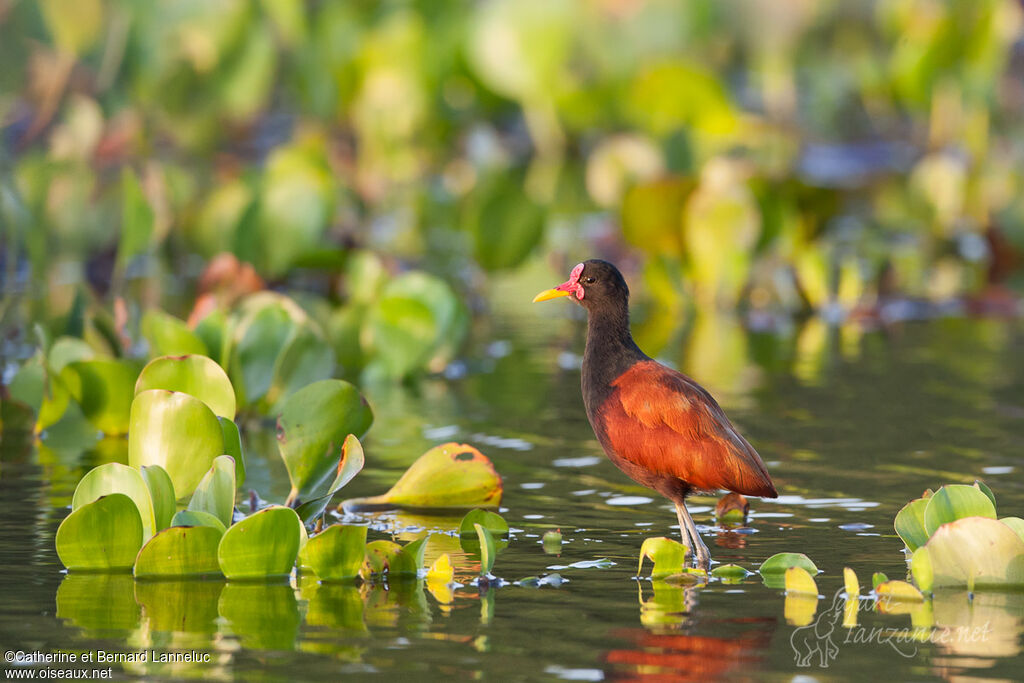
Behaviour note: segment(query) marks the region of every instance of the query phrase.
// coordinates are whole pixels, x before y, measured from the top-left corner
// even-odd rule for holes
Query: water
[[[448,534],[458,521],[386,514],[349,520],[372,523],[371,538],[412,539],[423,527],[438,531],[427,547],[427,562],[444,552],[451,554],[462,586],[449,596],[414,587],[319,586],[309,579],[277,584],[207,582],[137,583],[127,576],[65,575],[54,553],[53,536],[80,475],[99,462],[124,456],[123,442],[105,442],[88,453],[42,448],[6,439],[0,453],[0,584],[4,606],[0,620],[4,650],[122,653],[196,651],[209,662],[52,665],[48,668],[112,669],[113,677],[202,678],[213,680],[333,680],[341,677],[392,680],[704,680],[710,678],[886,678],[1019,677],[1024,595],[943,593],[932,604],[936,629],[928,642],[895,643],[890,631],[910,628],[911,616],[878,614],[865,602],[855,630],[832,624],[833,597],[847,565],[868,585],[875,570],[903,579],[907,568],[891,523],[899,507],[928,487],[983,478],[995,489],[1001,516],[1024,514],[1020,451],[1024,437],[1024,338],[1018,321],[939,320],[866,333],[811,324],[779,334],[749,334],[729,319],[700,320],[665,341],[660,356],[708,385],[763,456],[781,494],[777,501],[753,500],[750,527],[740,534],[712,527],[713,498],[694,498],[690,506],[717,563],[735,562],[751,570],[776,551],[805,552],[820,567],[817,635],[788,624],[784,596],[754,575],[737,585],[683,586],[635,579],[639,547],[646,536],[678,535],[671,505],[622,476],[604,457],[584,417],[578,386],[582,331],[565,310],[501,314],[478,330],[455,380],[430,379],[414,387],[366,387],[378,419],[365,442],[368,466],[342,493],[348,497],[379,494],[424,450],[447,439],[472,443],[491,457],[504,479],[503,515],[517,532],[497,557],[494,573],[509,584],[483,592],[471,584],[478,559]],[[271,435],[258,424],[247,425],[250,481],[267,500],[282,500],[289,486]],[[820,646],[829,636],[838,649],[824,669],[816,652],[806,668],[797,667],[794,647]],[[561,555],[546,554],[539,535],[556,527],[565,535]],[[511,583],[526,576],[546,577],[538,588]]]

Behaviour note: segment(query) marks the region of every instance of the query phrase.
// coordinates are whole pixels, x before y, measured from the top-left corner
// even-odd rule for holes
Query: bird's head
[[[534,302],[546,301],[554,298],[570,296],[578,303],[588,310],[609,307],[619,307],[627,304],[629,293],[628,287],[622,275],[612,263],[598,259],[591,259],[578,264],[573,268],[567,281],[554,288],[543,291],[534,298]]]

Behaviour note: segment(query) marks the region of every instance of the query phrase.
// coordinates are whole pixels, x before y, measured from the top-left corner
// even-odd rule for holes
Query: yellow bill
[[[569,296],[571,292],[552,288],[543,291],[536,295],[533,300],[533,303],[545,301],[561,297]]]

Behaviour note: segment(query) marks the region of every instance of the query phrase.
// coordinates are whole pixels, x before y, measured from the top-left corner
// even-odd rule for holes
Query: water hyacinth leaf
[[[194,527],[203,526],[215,529],[222,535],[227,530],[227,526],[219,519],[214,515],[204,511],[186,509],[178,511],[172,519],[172,527]]]
[[[994,509],[996,506],[996,499],[994,494],[990,487],[984,482],[979,480],[974,481],[974,486],[984,493],[988,497],[992,504]]]
[[[216,529],[208,526],[194,526],[190,527],[174,526],[163,530],[151,538],[138,553],[133,572],[136,578],[147,578],[216,575],[220,574],[217,552],[222,533]]]
[[[736,583],[746,578],[749,573],[745,568],[735,564],[726,564],[714,568],[711,572],[711,576],[719,579],[726,583]]]
[[[934,570],[932,565],[930,552],[927,547],[917,548],[911,557],[910,566],[912,576],[919,589],[923,592],[931,592],[934,585]]]
[[[229,372],[237,394],[245,397],[244,403],[251,403],[263,397],[271,385],[277,360],[291,336],[295,327],[306,322],[306,316],[294,302],[281,295],[263,292],[248,297],[242,305],[239,318],[232,330],[232,346],[230,355]]]
[[[488,510],[479,509],[475,509],[466,514],[461,521],[459,528],[459,533],[460,537],[471,537],[476,536],[475,525],[479,524],[488,530],[495,536],[506,536],[509,532],[509,527],[507,523],[499,514]]]
[[[161,389],[141,391],[131,404],[131,428],[128,441],[129,464],[136,468],[156,464],[164,468],[170,476],[178,500],[187,500],[217,456],[223,453],[224,445],[220,423],[215,415],[206,404],[191,395]]]
[[[208,353],[205,343],[192,331],[184,321],[158,309],[150,309],[142,317],[140,328],[143,337],[148,341],[150,357],[178,357],[188,354],[203,356]],[[151,386],[145,388],[172,388]]]
[[[141,475],[148,488],[153,506],[155,525],[155,530],[160,530],[168,527],[171,523],[176,511],[176,498],[170,476],[160,465],[150,465],[141,467]]]
[[[882,583],[877,586],[875,590],[879,598],[879,602],[908,601],[923,601],[923,596],[921,592],[911,584],[905,581],[895,580],[891,580]]]
[[[489,271],[513,268],[522,263],[538,244],[544,233],[544,211],[525,191],[525,182],[509,182],[503,177],[493,181],[477,183],[462,223],[468,227],[473,239],[473,251],[476,262]]]
[[[128,432],[130,411],[136,378],[139,373],[139,365],[133,361],[106,359],[72,362],[61,372],[61,378],[72,396],[80,405],[84,416],[98,429],[108,435],[120,435]]]
[[[560,554],[561,552],[563,540],[563,535],[559,530],[545,532],[542,537],[542,545],[545,553],[550,554]]]
[[[128,496],[138,508],[143,530],[143,541],[147,540],[157,531],[157,525],[153,502],[148,485],[140,471],[120,463],[112,462],[93,468],[81,479],[74,493],[72,501],[72,511],[77,510],[104,496],[116,493]]]
[[[480,555],[481,559],[480,570],[480,576],[488,576],[493,568],[496,552],[494,539],[489,529],[478,523],[474,523],[473,526],[479,540],[480,546]]]
[[[364,453],[360,441],[350,433],[346,438],[342,448],[342,455],[337,467],[337,472],[335,478],[324,494],[302,504],[295,509],[303,523],[309,523],[321,516],[335,493],[342,488],[363,468],[365,461]]]
[[[59,559],[69,570],[102,571],[130,570],[143,543],[143,524],[136,504],[129,496],[119,493],[112,493],[87,504],[75,510],[63,520],[56,533],[55,544]]]
[[[770,556],[759,568],[759,573],[763,576],[775,574],[784,574],[786,570],[792,567],[800,567],[804,569],[813,576],[819,571],[814,563],[804,554],[800,553],[783,552]]]
[[[428,571],[426,576],[428,583],[439,583],[446,584],[451,583],[454,579],[454,568],[452,564],[448,553],[442,553],[434,562]]]
[[[83,340],[75,337],[63,336],[56,339],[46,354],[46,363],[52,372],[59,373],[68,365],[74,362],[92,360],[95,356],[95,350]]]
[[[669,576],[680,572],[686,557],[689,553],[689,548],[676,540],[665,537],[652,537],[644,540],[641,548],[637,572],[639,576],[642,571],[644,560],[648,557],[652,562],[652,578]]]
[[[277,422],[278,447],[287,469],[292,487],[289,497],[289,503],[299,496],[308,494],[323,481],[339,461],[343,444],[350,433],[361,437],[373,422],[372,412],[356,387],[342,380],[330,379],[313,383],[287,397],[282,405]]]
[[[873,589],[877,589],[878,586],[888,581],[887,575],[881,572],[875,572],[872,577],[872,585]]]
[[[426,544],[429,534],[419,539],[412,541],[401,547],[398,553],[393,556],[388,568],[389,577],[404,576],[418,576],[419,570],[423,568],[423,561]]]
[[[1024,540],[1024,519],[1017,517],[1005,517],[998,520],[1012,530]]]
[[[860,588],[859,581],[854,570],[848,567],[844,567],[844,586],[847,598],[857,598],[860,594]]]
[[[343,504],[345,510],[404,509],[428,511],[452,511],[476,508],[494,509],[499,506],[503,490],[501,480],[490,460],[473,446],[453,442],[440,445],[428,451],[414,462],[387,493],[379,496],[347,500]]]
[[[375,575],[380,575],[387,570],[402,549],[400,545],[391,541],[383,540],[376,540],[366,544],[363,565],[360,570],[360,575],[367,579]]]
[[[811,574],[804,568],[800,566],[792,566],[785,570],[784,579],[785,590],[787,594],[819,595],[816,583]]]
[[[231,456],[234,460],[235,466],[235,472],[236,486],[240,486],[245,482],[246,471],[244,454],[239,431],[236,423],[231,419],[222,416],[218,416],[218,420],[220,424],[222,432],[224,454]]]
[[[421,272],[408,272],[389,282],[377,300],[371,305],[364,330],[372,353],[388,376],[396,378],[404,377],[424,368],[441,369],[432,365],[432,361],[439,358],[443,349],[454,349],[460,342],[466,330],[467,322],[461,302],[447,283],[437,277]]]
[[[985,517],[968,517],[944,525],[938,529],[926,545],[931,561],[935,587],[954,586],[966,586],[971,592],[976,588],[1018,586],[1024,585],[1024,540],[1006,525],[996,520]]]
[[[928,505],[928,499],[923,497],[912,501],[900,510],[895,519],[894,526],[896,532],[909,550],[913,551],[926,543],[930,535],[925,527],[924,518],[925,510]]]
[[[206,512],[213,515],[227,527],[231,525],[233,514],[236,488],[234,459],[229,456],[221,455],[214,459],[213,463],[196,488],[188,505],[188,510]]]
[[[970,485],[945,485],[927,499],[927,504],[924,514],[924,525],[930,538],[939,527],[946,523],[965,518],[977,516],[995,519],[996,515],[995,508],[988,496],[978,488]]]
[[[336,581],[357,578],[365,557],[367,526],[355,526],[331,525],[318,534],[311,536],[299,554],[301,566],[310,568],[323,581]]]
[[[296,561],[300,544],[300,532],[295,511],[283,506],[272,506],[259,511],[229,527],[220,540],[217,554],[221,571],[229,579],[240,579],[282,577],[289,575]]]
[[[271,383],[265,395],[266,404],[277,408],[281,401],[296,391],[314,382],[331,378],[335,368],[335,357],[333,349],[320,333],[309,327],[297,327],[276,360]]]
[[[204,355],[179,355],[155,358],[146,365],[140,373],[135,386],[135,395],[150,389],[162,389],[188,394],[204,402],[216,415],[233,419],[236,411],[236,403],[234,391],[226,372],[216,362]]]
[[[147,252],[150,245],[155,219],[154,211],[146,197],[135,173],[126,166],[122,173],[122,216],[121,235],[117,255],[117,263],[122,268],[135,257]]]

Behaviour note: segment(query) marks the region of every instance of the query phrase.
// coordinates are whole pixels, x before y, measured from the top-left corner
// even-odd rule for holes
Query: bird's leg
[[[688,544],[694,554],[697,566],[708,571],[710,564],[710,552],[700,537],[697,529],[684,503],[676,502],[675,504],[681,532],[685,543],[688,536],[690,540]]]

